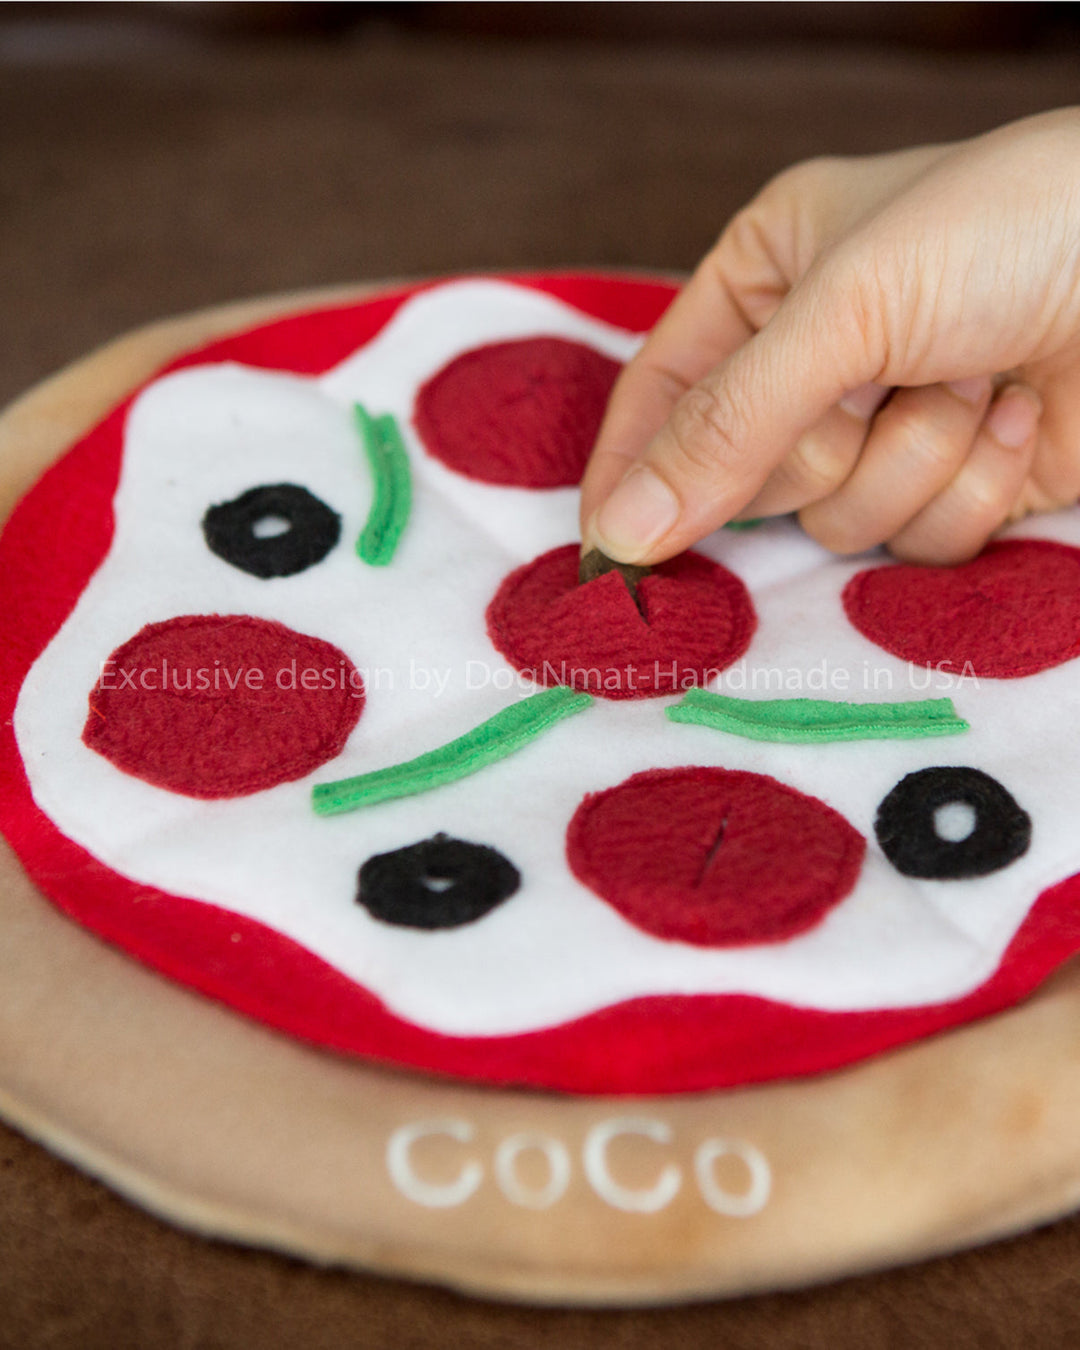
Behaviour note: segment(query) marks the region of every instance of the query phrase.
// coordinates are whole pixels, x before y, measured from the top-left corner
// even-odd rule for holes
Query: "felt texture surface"
[[[332,282],[351,275],[384,276],[522,262],[693,266],[719,226],[770,174],[796,158],[825,151],[870,152],[973,134],[1012,117],[1077,100],[1080,78],[1072,50],[951,57],[895,48],[833,49],[639,50],[523,44],[503,48],[367,32],[362,41],[289,48],[239,42],[225,49],[125,57],[122,44],[99,63],[28,61],[4,69],[0,133],[9,189],[0,262],[6,319],[0,334],[0,383],[7,398],[125,327],[227,297]],[[732,1346],[735,1350],[797,1350],[823,1344],[885,1350],[895,1347],[1072,1347],[1077,1337],[1080,1224],[1068,1219],[1027,1237],[908,1268],[796,1293],[649,1312],[540,1312],[459,1298],[435,1289],[315,1268],[274,1255],[200,1240],[153,1219],[16,1134],[3,1129],[0,1241],[5,1346],[107,1348],[192,1342],[215,1346],[412,1347],[450,1339],[464,1347]],[[670,154],[670,121],[679,125],[680,154]]]
[[[633,594],[618,570],[609,570],[581,585],[579,578],[579,546],[570,543],[545,554],[511,573],[499,588],[487,611],[489,635],[497,648],[518,671],[543,684],[566,684],[612,700],[656,697],[708,681],[739,658],[748,646],[756,623],[752,602],[738,576],[692,550],[657,566],[638,581]]]
[[[375,917],[385,922],[426,929],[451,928],[477,920],[515,892],[522,881],[517,870],[500,852],[482,844],[436,835],[430,839],[370,858],[360,868],[357,901]]]
[[[990,544],[976,559],[951,569],[913,566],[867,570],[850,580],[843,595],[845,609],[853,624],[872,641],[906,660],[946,670],[968,670],[984,678],[1021,678],[1072,659],[1080,652],[1080,550],[1048,540],[1012,540]]]
[[[631,921],[659,937],[708,946],[779,941],[813,926],[853,888],[864,853],[865,841],[837,812],[764,776],[701,768],[645,772],[608,791],[585,799],[571,823],[566,847],[575,874]]]
[[[340,536],[340,517],[306,489],[293,484],[275,484],[250,488],[234,500],[209,507],[201,525],[209,548],[219,557],[253,575],[265,578],[294,575],[319,562],[334,548]]]
[[[341,1237],[381,1234],[388,1260],[425,1260],[431,1238],[448,1242],[443,1253],[466,1288],[493,1272],[491,1239],[505,1275],[524,1258],[549,1270],[562,1263],[565,1292],[607,1268],[626,1299],[649,1298],[660,1265],[681,1273],[686,1294],[737,1288],[753,1267],[824,1273],[835,1260],[867,1249],[897,1259],[909,1241],[925,1242],[928,1220],[938,1243],[967,1239],[1047,1210],[1075,1155],[1073,1115],[1078,1073],[1069,1060],[1077,983],[1075,972],[995,1026],[984,1022],[853,1073],[737,1094],[633,1103],[670,1129],[672,1138],[621,1138],[611,1151],[617,1177],[651,1185],[659,1158],[669,1178],[676,1161],[683,1183],[673,1205],[658,1213],[629,1215],[582,1194],[580,1143],[596,1124],[618,1124],[624,1105],[530,1093],[480,1093],[405,1075],[377,1073],[298,1046],[154,977],[69,924],[14,877],[2,900],[9,938],[3,957],[7,995],[0,1021],[0,1049],[6,1081],[17,1064],[20,1095],[136,1164],[195,1193],[197,1222],[235,1218],[240,1204],[265,1237],[266,1202],[285,1203],[292,1245],[302,1224],[317,1257],[340,1252]],[[482,1189],[473,1203],[440,1214],[394,1197],[383,1161],[388,1134],[417,1117],[476,1121],[475,1149],[463,1140],[451,1152],[483,1161]],[[570,1147],[577,1184],[572,1200],[518,1215],[501,1205],[484,1139],[508,1139],[523,1126]],[[751,1223],[704,1207],[696,1185],[695,1144],[718,1131],[756,1144],[774,1174],[773,1198]],[[745,1168],[710,1153],[710,1185],[745,1191]],[[896,1155],[919,1159],[916,1168],[896,1168]],[[37,1019],[19,1018],[21,1009],[38,1003]],[[84,1070],[76,1080],[64,1069],[74,1062]],[[529,1185],[531,1158],[518,1175]]]
[[[542,489],[577,485],[581,478],[620,365],[590,347],[555,337],[538,337],[480,347],[464,353],[430,378],[417,394],[415,425],[428,450],[453,470],[491,484]]]
[[[243,616],[181,616],[145,627],[108,657],[98,684],[91,692],[83,742],[119,769],[160,788],[198,798],[219,799],[263,791],[304,776],[339,754],[364,708],[364,686],[359,672],[339,649],[269,621]]]
[[[859,704],[806,699],[772,700],[747,700],[728,697],[693,688],[677,704],[664,710],[671,721],[712,727],[754,739],[807,743],[869,739],[904,739],[959,734],[969,729],[969,724],[957,716],[951,699],[914,700],[903,703],[875,703]]]
[[[517,751],[565,717],[581,712],[592,704],[591,696],[558,688],[533,695],[500,711],[461,737],[412,760],[339,782],[316,785],[312,792],[313,809],[321,815],[331,815],[402,796],[428,791],[467,776]]]
[[[372,418],[362,406],[356,404],[354,413],[374,481],[373,497],[370,512],[357,542],[357,554],[363,561],[376,566],[385,566],[392,560],[411,511],[411,478],[408,456],[393,417]]]
[[[973,768],[941,766],[908,774],[882,801],[875,823],[876,837],[892,863],[906,875],[941,879],[982,876],[1007,866],[1026,851],[1031,841],[1032,821],[1003,786],[989,775]],[[969,830],[955,838],[944,836],[935,828],[935,813],[955,804],[965,805],[973,812]]]

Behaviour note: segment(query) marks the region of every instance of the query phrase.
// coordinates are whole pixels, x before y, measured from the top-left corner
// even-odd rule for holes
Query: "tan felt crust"
[[[791,1286],[947,1251],[1055,1218],[1080,1203],[1080,964],[1069,965],[1029,1002],[1012,1012],[830,1076],[734,1092],[656,1099],[581,1099],[457,1086],[370,1067],[304,1047],[163,980],[64,919],[29,883],[5,844],[0,849],[0,1113],[34,1137],[153,1211],[197,1231],[342,1264],[440,1281],[467,1291],[547,1303],[651,1303]],[[0,419],[0,514],[74,438],[171,355],[228,330],[357,291],[278,298],[169,321],[129,336],[69,368],[21,399]]]

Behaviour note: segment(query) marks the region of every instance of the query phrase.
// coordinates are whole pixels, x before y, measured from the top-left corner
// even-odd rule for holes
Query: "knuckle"
[[[853,456],[842,452],[826,438],[818,435],[808,434],[800,438],[782,466],[784,475],[808,501],[821,498],[836,490],[845,480],[850,471]]]
[[[844,162],[827,156],[803,161],[785,169],[768,181],[753,198],[730,219],[705,260],[706,265],[725,277],[743,272],[760,273],[764,267],[776,277],[782,276],[786,287],[792,285],[808,268],[818,250],[817,212],[810,205],[827,199]]]
[[[650,356],[642,361],[643,369],[659,389],[663,397],[674,406],[686,394],[690,386],[688,381],[671,368],[654,360]]]
[[[953,566],[968,561],[978,553],[989,536],[989,531],[983,533],[974,539],[968,538],[962,543],[941,533],[915,532],[902,532],[885,544],[888,550],[899,562],[936,567]]]
[[[1025,479],[1010,512],[1010,520],[1023,519],[1027,514],[1052,512],[1076,504],[1080,499],[1080,480],[1073,480],[1072,474],[1059,479],[1045,472],[1045,467],[1036,462]]]
[[[768,181],[755,200],[766,201],[775,196],[788,196],[801,193],[825,184],[831,184],[837,173],[843,167],[843,161],[837,157],[822,155],[805,159],[785,168]]]
[[[670,422],[670,430],[679,457],[696,475],[713,474],[719,468],[736,466],[741,462],[740,437],[728,400],[719,396],[706,386],[699,385],[686,392],[675,406]]]
[[[729,221],[714,247],[705,257],[701,266],[702,270],[711,277],[714,284],[741,313],[742,308],[730,279],[737,277],[760,276],[764,264],[767,271],[775,273],[778,269],[771,240],[770,223],[772,215],[768,203],[759,198],[743,208]],[[750,323],[750,316],[743,314],[745,319]]]
[[[995,524],[1007,516],[1016,496],[1015,484],[997,475],[973,472],[968,474],[960,474],[955,484],[955,490],[962,500],[962,509],[968,517],[981,520],[992,520]]]
[[[835,292],[844,297],[844,308],[839,321],[849,328],[854,340],[854,347],[863,357],[874,381],[886,383],[881,374],[893,363],[895,343],[886,297],[890,294],[890,284],[883,275],[883,263],[876,257],[869,260],[843,252],[831,260],[830,284]]]
[[[753,237],[757,229],[757,218],[762,198],[760,196],[736,212],[727,222],[715,245],[705,258],[707,264],[719,264],[731,254],[740,252],[748,237]]]
[[[832,510],[824,511],[808,507],[798,513],[799,522],[804,531],[814,540],[832,553],[846,555],[862,552],[881,541],[868,537],[846,513]]]
[[[891,451],[924,472],[937,476],[948,470],[955,470],[957,462],[968,449],[970,437],[962,437],[939,424],[925,406],[914,409],[888,404],[881,415],[881,430]]]

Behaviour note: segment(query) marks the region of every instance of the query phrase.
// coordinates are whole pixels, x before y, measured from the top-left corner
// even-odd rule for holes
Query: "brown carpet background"
[[[354,6],[315,33],[298,23],[209,28],[199,6],[58,6],[0,6],[0,403],[105,339],[150,319],[242,297],[325,284],[478,268],[606,264],[689,269],[732,213],[774,171],[809,154],[873,152],[911,143],[967,136],[1023,114],[1080,100],[1080,47],[1069,24],[1053,37],[995,52],[972,43],[921,51],[897,31],[869,39],[796,41],[800,6],[759,5],[753,40],[688,30],[677,40],[619,41],[616,12],[657,6],[496,6],[503,10],[606,10],[606,37],[530,36],[519,12],[516,37],[493,37],[406,11],[473,7]],[[0,1346],[5,1350],[304,1347],[614,1350],[764,1350],[1063,1347],[1080,1345],[1080,1219],[957,1257],[805,1292],[653,1312],[534,1311],[467,1300],[433,1289],[309,1267],[267,1254],[199,1241],[152,1219],[0,1126]],[[993,6],[832,6],[836,9],[985,11]]]

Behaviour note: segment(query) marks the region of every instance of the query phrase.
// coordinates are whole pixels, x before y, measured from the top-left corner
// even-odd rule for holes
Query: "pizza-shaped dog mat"
[[[473,277],[284,306],[165,325],[99,354],[26,397],[0,424],[9,497],[54,461],[13,512],[0,543],[1,813],[7,840],[0,925],[0,1109],[15,1123],[155,1211],[209,1234],[536,1301],[636,1302],[776,1288],[945,1250],[1060,1215],[1080,1190],[1080,741],[1080,512],[1028,521],[954,570],[828,556],[787,519],[722,531],[631,585],[617,570],[578,582],[577,487],[615,377],[672,298],[672,285],[639,277]]]

